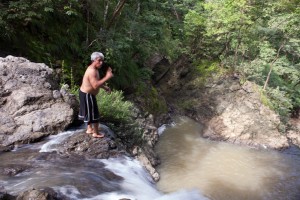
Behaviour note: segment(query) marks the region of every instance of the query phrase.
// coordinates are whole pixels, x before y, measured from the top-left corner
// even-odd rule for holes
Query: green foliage
[[[216,75],[226,73],[225,69],[238,71],[244,81],[252,80],[263,87],[270,71],[270,78],[267,83],[267,89],[266,96],[277,111],[284,114],[289,110],[300,107],[299,99],[300,59],[300,15],[299,0],[268,0],[264,1],[256,0],[251,1],[241,0],[215,0],[205,1],[193,0],[171,1],[167,0],[127,1],[120,7],[122,1],[92,0],[83,1],[71,0],[58,0],[54,1],[44,0],[37,1],[24,0],[0,1],[0,34],[1,54],[9,54],[23,56],[35,62],[44,62],[53,68],[60,68],[62,72],[62,82],[68,84],[73,88],[80,84],[84,71],[90,62],[89,57],[93,51],[104,51],[106,62],[111,64],[114,74],[114,78],[110,80],[110,85],[117,89],[127,89],[138,88],[138,93],[149,98],[145,104],[148,110],[164,110],[164,103],[154,89],[140,85],[141,81],[149,81],[151,74],[151,70],[145,70],[144,63],[156,53],[160,54],[173,61],[184,52],[192,58],[195,69],[194,73],[199,76],[198,81],[202,83],[212,74]],[[292,105],[282,102],[276,103],[284,96]]]
[[[196,32],[201,31],[201,29],[204,25],[205,21],[205,18],[198,13],[198,12],[194,10],[190,10],[185,16],[185,33],[188,37],[192,37],[194,36]]]
[[[300,71],[299,67],[300,61],[300,33],[299,28],[300,20],[298,0],[289,1],[285,0],[279,1],[270,0],[264,1],[253,1],[239,0],[237,1],[225,0],[200,1],[193,6],[185,17],[185,31],[187,42],[191,47],[190,54],[193,55],[194,60],[199,60],[199,55],[210,60],[220,59],[222,67],[236,70],[240,75],[242,81],[251,80],[262,86],[266,85],[267,87],[262,99],[264,103],[283,116],[287,116],[293,109],[299,108],[299,89]]]
[[[273,69],[269,80],[266,94],[269,99],[270,103],[267,104],[282,116],[286,116],[292,111],[293,107],[297,107],[300,105],[298,101],[299,97],[299,91],[294,89],[295,85],[299,82],[300,76],[300,72],[294,64],[285,56],[281,56],[276,59],[276,52],[274,48],[268,43],[264,42],[259,45],[260,53],[258,57],[250,62],[244,62],[240,64],[237,68],[239,70],[246,76],[248,80],[254,81],[260,85],[264,85],[271,66],[274,68]]]
[[[137,145],[142,146],[145,141],[143,139],[143,133],[141,129],[137,123],[132,122],[132,123],[110,124],[109,125],[114,131],[114,132],[122,142],[122,143],[127,145],[125,146],[132,150],[131,148],[135,147]]]
[[[116,88],[125,89],[132,87],[139,79],[143,78],[143,66],[146,60],[150,58],[155,52],[164,55],[168,58],[175,59],[178,57],[180,50],[179,46],[180,42],[179,37],[181,36],[178,30],[181,23],[175,20],[173,13],[175,4],[169,1],[128,1],[122,9],[121,15],[112,19],[112,17],[118,1],[99,1],[90,1],[90,11],[93,16],[89,24],[91,25],[90,32],[91,33],[89,41],[89,47],[91,51],[95,50],[99,50],[103,52],[108,52],[111,54],[107,57],[108,62],[111,63],[114,69],[115,78],[111,80],[111,84]],[[181,14],[180,9],[176,13]],[[103,8],[98,5],[105,5]],[[100,29],[100,32],[96,32]]]
[[[161,97],[160,96],[158,92],[154,87],[149,84],[149,85],[144,82],[140,82],[137,86],[136,91],[137,96],[142,98],[141,102],[144,110],[152,114],[157,115],[168,112],[167,111],[167,106],[165,100]]]
[[[245,0],[232,1],[228,0],[223,1],[217,0],[212,1],[200,1],[189,12],[186,16],[184,23],[185,23],[185,32],[187,37],[187,41],[191,46],[191,53],[196,55],[199,53],[208,58],[217,58],[223,54],[238,50],[244,38],[243,36],[253,22],[250,15],[248,13],[252,11],[252,6],[249,6]]]
[[[252,6],[248,4],[246,0],[238,0],[234,1],[230,0],[218,0],[214,1],[206,1],[203,5],[205,11],[206,19],[206,36],[216,36],[216,40],[220,40],[224,39],[225,34],[230,37],[230,34],[235,34],[235,30],[241,31],[244,27],[253,23],[251,19],[251,15],[246,14],[252,9]]]
[[[78,98],[78,102],[79,100],[78,92],[80,88],[80,87],[76,85],[75,85],[69,89],[69,92],[74,95]]]
[[[290,116],[289,115],[293,106],[291,99],[290,99],[284,91],[282,91],[278,88],[268,88],[267,90],[263,90],[263,88],[261,87],[259,87],[260,94],[261,100],[262,103],[275,111],[279,114],[281,115],[282,119],[286,120],[285,119]]]
[[[151,79],[151,78],[154,73],[152,70],[146,67],[141,69],[140,70],[140,76],[141,80],[146,81],[152,80]]]
[[[122,141],[123,144],[130,148],[135,145],[139,145],[143,143],[142,135],[142,131],[138,125],[134,120],[134,108],[132,103],[128,101],[124,100],[123,91],[113,90],[110,94],[101,89],[98,94],[96,98],[97,98],[97,102],[99,109],[101,120],[106,121],[108,124]]]
[[[133,105],[129,101],[125,101],[124,99],[123,92],[115,90],[113,91],[109,94],[105,91],[101,89],[97,96],[97,102],[102,119],[112,122],[119,122],[117,123],[127,122],[131,120],[132,115],[132,111]]]
[[[266,92],[267,92],[267,95],[270,100],[271,104],[271,108],[272,108],[280,114],[281,116],[288,117],[293,107],[291,99],[288,97],[287,93],[279,89],[279,87],[275,88],[268,88]]]
[[[146,98],[146,107],[149,113],[157,114],[157,115],[162,113],[166,113],[167,111],[167,107],[166,103],[159,95],[157,90],[153,87],[150,88],[152,89],[148,92],[148,96]]]
[[[270,108],[272,108],[272,104],[271,101],[266,93],[262,88],[261,86],[259,89],[260,95],[260,99],[262,103],[266,106]]]
[[[84,1],[68,0],[66,1],[62,0],[52,1],[44,0],[38,1],[19,0],[0,3],[0,41],[3,52],[26,57],[33,61],[40,62],[44,62],[55,68],[60,67],[63,72],[62,82],[71,85],[80,84],[82,75],[86,67],[89,63],[90,54],[94,51],[101,51],[105,53],[106,61],[110,63],[114,70],[115,78],[110,81],[115,88],[124,89],[132,87],[139,79],[144,78],[143,67],[145,61],[151,57],[154,53],[158,53],[170,59],[176,59],[180,53],[182,48],[180,48],[183,31],[181,19],[188,10],[185,6],[193,3],[193,1],[174,2],[170,1],[126,1],[123,7],[117,12],[121,1],[92,0]]]
[[[195,66],[193,72],[193,73],[198,77],[194,79],[193,84],[199,86],[204,86],[210,78],[212,78],[216,79],[226,73],[226,69],[220,67],[218,61],[214,61],[206,60],[202,59],[204,60],[197,61],[192,65]]]
[[[186,100],[178,102],[178,105],[181,109],[192,112],[191,108],[192,109],[193,109],[197,102],[194,102],[197,100],[191,99],[186,99]]]
[[[198,73],[205,77],[209,76],[213,73],[219,72],[220,70],[219,66],[219,62],[206,60],[201,60],[199,64],[197,66],[196,64],[196,69]]]
[[[295,92],[291,93],[290,99],[291,98],[293,106],[297,108],[300,108],[300,86],[299,82],[295,85],[293,86],[295,87],[290,88]]]

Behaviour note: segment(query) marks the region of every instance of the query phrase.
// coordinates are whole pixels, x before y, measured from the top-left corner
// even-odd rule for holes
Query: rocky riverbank
[[[171,115],[178,115],[187,116],[202,124],[205,129],[199,134],[212,140],[223,141],[240,145],[245,145],[254,148],[273,149],[280,150],[288,148],[294,145],[300,148],[300,124],[299,113],[294,116],[288,123],[284,123],[280,120],[280,116],[263,103],[263,96],[258,86],[253,82],[241,80],[238,74],[227,73],[217,77],[211,76],[203,78],[201,74],[195,72],[188,59],[182,58],[172,64],[166,62],[164,58],[158,56],[150,65],[157,76],[153,77],[153,81],[160,95],[164,97],[168,105],[169,111]],[[163,119],[159,116],[158,119]]]
[[[151,64],[158,75],[153,79],[159,92],[169,105],[169,115],[186,115],[204,125],[204,131],[200,134],[213,140],[219,140],[259,148],[267,148],[280,149],[287,148],[292,144],[300,146],[299,118],[293,118],[290,124],[284,124],[280,121],[279,116],[261,102],[261,95],[256,85],[250,82],[241,82],[238,76],[228,75],[218,79],[210,79],[206,84],[200,83],[197,77],[188,66],[188,61],[183,58],[171,65],[160,57]],[[24,58],[9,56],[0,60],[0,116],[1,120],[0,129],[0,153],[10,151],[19,144],[37,142],[50,135],[58,133],[68,128],[77,115],[78,109],[78,103],[75,96],[68,93],[67,89],[59,88],[58,82],[52,69],[41,63],[33,63]],[[169,117],[155,116],[143,112],[136,106],[132,116],[142,134],[140,143],[133,143],[134,137],[132,130],[125,126],[114,127],[100,126],[106,134],[105,140],[92,138],[83,131],[63,143],[57,150],[61,156],[92,158],[107,158],[129,156],[136,158],[148,171],[156,182],[160,178],[155,168],[160,162],[153,148],[159,139],[157,128]],[[46,188],[34,189],[23,193],[16,197],[6,194],[0,184],[0,199],[25,199],[39,197],[39,199],[64,199]],[[15,176],[31,166],[8,166],[0,173],[9,176]]]
[[[8,56],[4,58],[0,58],[0,116],[1,120],[0,129],[0,153],[4,153],[13,149],[22,144],[37,142],[50,135],[56,134],[64,130],[70,126],[76,117],[78,112],[78,102],[75,96],[71,94],[64,88],[60,89],[53,70],[44,64],[40,63],[34,63],[24,58],[18,57]],[[159,176],[154,167],[160,162],[153,150],[154,145],[158,139],[157,129],[154,124],[154,120],[152,115],[142,113],[138,108],[134,108],[133,119],[143,134],[142,137],[144,142],[133,145],[130,141],[130,130],[124,130],[119,126],[115,133],[103,124],[101,127],[106,134],[104,139],[96,139],[89,136],[83,131],[75,136],[67,140],[58,148],[57,152],[63,156],[78,156],[86,158],[94,158],[105,159],[115,157],[120,157],[125,155],[133,157],[139,160],[149,172],[155,181],[159,180]],[[46,188],[34,189],[23,193],[16,197],[7,194],[2,190],[0,184],[0,199],[19,199],[38,198],[39,200],[46,199],[62,199],[56,197],[52,190]],[[31,166],[10,165],[5,167],[0,173],[9,176],[15,176]],[[127,145],[126,140],[129,140],[130,146]]]
[[[200,123],[204,125],[205,128],[202,135],[213,140],[226,141],[232,143],[250,146],[256,148],[263,148],[282,149],[287,148],[293,144],[299,147],[300,141],[299,117],[291,119],[288,124],[281,122],[279,115],[262,103],[263,97],[258,87],[255,83],[247,81],[241,81],[239,75],[235,74],[225,74],[216,78],[212,76],[205,78],[191,67],[187,59],[182,58],[170,66],[162,66],[158,63],[155,68],[160,68],[169,69],[167,73],[157,82],[157,86],[174,112],[180,115],[188,116]],[[163,69],[156,69],[157,72]]]

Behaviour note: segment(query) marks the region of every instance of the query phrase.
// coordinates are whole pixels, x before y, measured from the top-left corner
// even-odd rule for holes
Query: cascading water
[[[0,154],[0,168],[5,169],[7,166],[16,164],[22,166],[22,172],[14,176],[0,175],[0,187],[9,193],[15,195],[23,191],[33,188],[37,188],[50,187],[63,196],[73,200],[81,199],[88,200],[116,200],[120,199],[143,200],[180,200],[184,199],[195,200],[206,200],[197,190],[181,190],[168,194],[164,194],[157,189],[155,184],[139,162],[131,158],[127,157],[111,159],[85,159],[79,156],[71,156],[61,155],[56,152],[58,146],[66,139],[74,134],[82,133],[83,129],[74,131],[67,131],[54,136],[50,136],[46,141],[30,145],[26,145],[20,146],[13,151]]]
[[[0,187],[9,193],[15,195],[30,188],[51,187],[60,194],[72,200],[82,199],[87,200],[116,200],[120,199],[143,200],[195,200],[214,199],[218,200],[237,199],[267,199],[287,199],[296,200],[300,199],[300,154],[297,148],[280,153],[275,151],[265,150],[257,150],[221,142],[213,142],[201,137],[202,126],[187,118],[182,118],[171,126],[164,126],[159,129],[162,133],[156,149],[162,162],[158,169],[161,175],[161,179],[156,185],[138,161],[128,157],[109,159],[85,159],[79,156],[69,156],[57,154],[57,147],[65,140],[84,130],[67,131],[54,136],[50,136],[47,140],[36,144],[20,146],[13,151],[0,154],[0,169],[4,169],[10,165],[16,164],[21,166],[21,172],[15,176],[0,175]]]

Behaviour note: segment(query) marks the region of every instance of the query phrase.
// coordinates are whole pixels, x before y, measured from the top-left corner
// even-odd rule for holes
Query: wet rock
[[[13,146],[1,146],[0,144],[0,153],[3,152],[8,152],[12,150],[13,148]]]
[[[8,165],[1,166],[0,173],[1,174],[8,176],[14,176],[30,168],[30,166],[17,164],[16,165],[12,164]]]
[[[16,197],[4,192],[0,192],[0,200],[15,200],[16,198]]]
[[[122,145],[108,137],[108,133],[104,138],[93,138],[92,135],[85,133],[85,131],[82,131],[69,139],[63,142],[61,146],[58,149],[59,152],[63,154],[73,154],[85,156],[85,157],[90,158],[106,159],[112,157],[118,157],[123,155],[127,155],[127,154]]]
[[[104,177],[108,180],[113,181],[118,181],[123,180],[123,178],[119,176],[108,170],[105,170],[104,168],[103,173]]]
[[[35,159],[41,161],[52,161],[59,162],[59,160],[64,159],[70,162],[69,159],[70,161],[70,157],[69,155],[57,154],[58,153],[54,151],[52,152],[39,152],[39,154],[37,154]],[[73,156],[71,162],[76,163],[76,161],[80,160],[81,159],[75,156]]]
[[[56,193],[53,189],[49,188],[44,188],[42,189],[33,189],[23,192],[17,196],[16,200],[63,200],[68,199]]]
[[[158,155],[155,153],[154,148],[155,144],[159,141],[159,137],[155,123],[154,116],[150,114],[144,113],[142,113],[140,109],[136,107],[135,108],[135,116],[136,116],[134,120],[138,125],[138,127],[142,130],[143,130],[142,138],[142,142],[132,147],[131,152],[131,153],[145,168],[149,173],[152,177],[154,181],[158,181],[160,178],[159,173],[156,171],[155,166],[157,166],[160,162]]]
[[[142,149],[137,147],[138,148],[133,151],[137,151],[136,154],[135,158],[141,163],[150,174],[154,181],[159,181],[160,177],[159,173],[156,171],[155,166],[156,166],[160,163],[159,162],[158,156],[154,152],[152,149],[151,155],[149,152],[150,148],[146,148],[147,150]]]

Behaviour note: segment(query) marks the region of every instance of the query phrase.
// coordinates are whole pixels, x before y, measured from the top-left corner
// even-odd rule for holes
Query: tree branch
[[[264,85],[263,90],[265,90],[269,81],[270,77],[273,67],[274,63],[276,62],[279,57],[280,52],[284,45],[286,41],[284,41],[281,45],[277,52],[277,55],[276,56],[270,65],[270,69],[266,80]]]
[[[116,8],[110,21],[108,24],[107,29],[108,30],[112,25],[115,20],[115,19],[119,14],[124,6],[126,2],[126,0],[120,0],[118,3]]]

